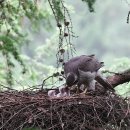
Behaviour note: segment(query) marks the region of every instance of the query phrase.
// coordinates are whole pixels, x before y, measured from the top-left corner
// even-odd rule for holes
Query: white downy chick
[[[70,96],[70,89],[69,91],[68,87],[64,86],[60,86],[62,87],[59,87],[59,94],[58,92],[57,97],[61,97]]]
[[[49,90],[48,92],[48,96],[51,97],[56,97],[56,91],[54,90]]]

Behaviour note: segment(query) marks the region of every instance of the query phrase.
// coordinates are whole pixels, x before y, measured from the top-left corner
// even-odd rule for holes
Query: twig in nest
[[[53,77],[53,75],[50,76],[43,80],[41,89],[42,91],[45,84],[45,81]]]
[[[2,86],[2,87],[7,89],[10,90],[16,90],[14,89],[4,85],[1,83],[0,82],[0,86]]]

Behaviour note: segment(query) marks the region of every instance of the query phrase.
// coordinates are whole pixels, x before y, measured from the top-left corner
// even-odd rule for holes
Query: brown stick
[[[125,71],[120,73],[115,73],[114,75],[110,76],[107,77],[107,81],[114,87],[116,87],[116,86],[130,81],[130,69],[129,69]]]

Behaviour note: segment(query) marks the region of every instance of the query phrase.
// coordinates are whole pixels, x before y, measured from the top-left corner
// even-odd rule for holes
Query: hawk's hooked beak
[[[71,72],[67,74],[66,78],[66,82],[67,86],[73,86],[76,82],[78,79],[77,75]]]

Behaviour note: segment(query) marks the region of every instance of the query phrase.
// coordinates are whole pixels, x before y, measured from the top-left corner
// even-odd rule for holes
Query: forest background
[[[13,1],[9,0],[7,1],[1,2],[0,13],[1,18],[0,21],[0,48],[1,52],[0,57],[0,78],[1,90],[11,88],[20,90],[24,90],[33,86],[33,88],[40,87],[39,84],[41,84],[44,79],[54,73],[57,65],[56,60],[56,56],[58,45],[58,34],[59,34],[56,22],[55,21],[54,16],[50,7],[48,1],[38,1],[28,0],[25,4],[22,0],[19,8],[19,1],[15,0]],[[130,36],[129,38],[130,30],[130,24],[127,23],[127,16],[129,9],[129,1],[123,0],[116,1],[110,0],[103,1],[101,0],[93,1],[94,5],[90,9],[88,6],[88,1],[84,2],[78,1],[66,0],[65,4],[70,13],[72,24],[73,22],[73,31],[75,36],[72,42],[76,49],[74,56],[85,54],[95,54],[100,60],[105,62],[105,65],[102,71],[119,72],[130,68]],[[126,83],[115,88],[117,93],[123,96],[130,96],[130,83]],[[46,87],[52,87],[50,79],[47,83]],[[58,81],[55,85],[63,83]],[[104,76],[111,74],[109,73],[105,73]]]

